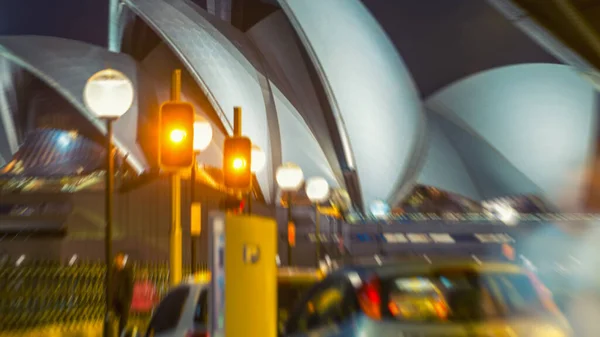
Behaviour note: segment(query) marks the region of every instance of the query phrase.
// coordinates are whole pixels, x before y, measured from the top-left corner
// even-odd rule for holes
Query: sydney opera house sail
[[[284,162],[295,162],[303,169],[305,177],[322,176],[334,187],[347,190],[353,205],[364,212],[372,202],[380,200],[399,206],[416,185],[431,186],[478,201],[513,195],[537,195],[554,206],[560,204],[561,192],[568,183],[576,197],[589,193],[581,168],[589,164],[596,153],[598,129],[598,94],[586,70],[554,42],[554,47],[509,19],[495,0],[475,2],[467,8],[464,1],[452,0],[438,2],[444,11],[430,11],[424,1],[395,1],[394,12],[389,1],[367,0],[269,0],[277,9],[241,31],[209,7],[213,15],[190,0],[123,0],[114,31],[121,53],[112,53],[100,47],[52,37],[26,36],[0,36],[0,162],[6,169],[28,151],[24,142],[35,127],[27,121],[22,88],[33,78],[52,90],[96,131],[85,134],[103,134],[104,127],[83,104],[81,94],[88,76],[108,65],[127,74],[137,86],[135,105],[116,124],[115,144],[127,158],[127,164],[139,173],[155,169],[157,103],[169,99],[169,80],[172,69],[183,69],[183,98],[194,105],[197,113],[209,119],[215,131],[211,145],[198,158],[203,164],[218,169],[222,164],[222,140],[232,132],[233,106],[243,107],[243,133],[266,153],[267,163],[263,171],[257,173],[258,186],[269,204],[278,201],[279,192],[275,179],[276,168]]]
[[[136,98],[132,107],[115,125],[115,130],[118,135],[115,139],[115,145],[122,152],[128,154],[128,162],[136,171],[141,172],[145,170],[148,164],[136,139],[137,133],[131,131],[137,129],[138,121],[144,118],[137,113],[151,108],[155,101],[154,90],[144,91],[144,83],[148,81],[133,59],[126,55],[112,53],[100,47],[90,45],[80,42],[51,37],[31,36],[9,36],[0,38],[0,59],[7,61],[11,64],[11,72],[3,73],[3,79],[0,83],[0,95],[10,96],[15,88],[14,82],[17,77],[16,73],[24,71],[38,78],[58,93],[67,101],[93,126],[101,132],[105,132],[105,125],[90,112],[83,102],[82,93],[87,79],[97,71],[104,68],[108,65],[125,73],[136,84],[138,89]],[[3,106],[0,112],[7,119],[19,119],[23,111],[13,105],[9,107]],[[14,134],[10,130],[15,126],[9,124],[3,138],[12,139]],[[18,149],[10,148],[12,153]],[[143,101],[137,98],[143,96]]]

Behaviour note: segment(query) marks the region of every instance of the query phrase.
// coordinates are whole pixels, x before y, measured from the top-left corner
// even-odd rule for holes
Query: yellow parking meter
[[[277,269],[276,262],[277,228],[275,220],[257,216],[235,215],[227,215],[225,225],[225,337],[245,337],[249,336],[272,337],[277,337]]]

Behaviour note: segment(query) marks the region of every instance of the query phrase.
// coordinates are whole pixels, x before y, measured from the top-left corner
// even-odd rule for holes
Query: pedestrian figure
[[[133,292],[133,274],[131,269],[127,265],[126,256],[122,253],[118,253],[115,257],[112,272],[111,292],[110,293],[112,297],[112,308],[113,314],[119,318],[119,335],[120,337],[126,329],[130,310]]]

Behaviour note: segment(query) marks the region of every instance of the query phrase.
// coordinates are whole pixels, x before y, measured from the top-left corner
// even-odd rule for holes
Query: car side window
[[[194,315],[194,324],[201,325],[205,326],[208,325],[208,291],[205,289],[203,289],[199,297],[195,308]]]
[[[321,284],[319,288],[314,290],[310,296],[304,301],[293,322],[289,324],[286,333],[306,332],[333,324],[339,323],[349,316],[348,308],[344,307],[348,301],[347,301],[349,282],[341,278],[335,278]]]
[[[149,324],[147,337],[152,330],[156,334],[170,330],[175,329],[180,319],[184,305],[190,293],[190,289],[189,286],[180,286],[169,293],[161,302],[158,306]]]

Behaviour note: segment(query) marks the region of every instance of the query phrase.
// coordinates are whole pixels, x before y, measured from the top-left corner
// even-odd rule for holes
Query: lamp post
[[[258,146],[253,143],[251,150],[251,173],[255,174],[261,171],[264,167],[266,163],[266,155],[262,149]],[[248,213],[252,214],[252,203],[253,187],[252,185],[250,191],[248,195]]]
[[[106,168],[105,209],[105,219],[106,223],[105,232],[105,299],[106,303],[104,327],[104,336],[110,336],[112,333],[112,326],[110,321],[111,295],[110,297],[111,281],[112,235],[113,201],[114,181],[114,162],[112,141],[113,123],[115,121],[128,111],[133,102],[134,96],[134,88],[132,83],[129,78],[119,71],[112,69],[104,69],[91,76],[86,83],[83,94],[84,101],[88,109],[92,112],[100,119],[105,121],[106,125]]]
[[[197,115],[193,125],[194,132],[193,145],[194,152],[192,166],[190,176],[190,237],[191,243],[190,247],[191,251],[191,270],[192,274],[196,273],[198,249],[198,243],[201,232],[201,214],[201,202],[197,202],[195,194],[197,166],[197,156],[209,146],[213,136],[213,131],[210,122],[205,118]]]
[[[276,180],[281,190],[288,193],[287,194],[288,213],[287,211],[288,225],[287,229],[288,233],[287,247],[288,261],[288,265],[292,265],[292,244],[290,241],[290,234],[293,229],[295,234],[295,229],[292,217],[292,193],[298,190],[303,183],[304,177],[302,170],[299,166],[293,163],[284,163],[276,170]]]
[[[318,269],[320,262],[321,237],[320,224],[320,210],[319,205],[328,199],[330,190],[328,182],[322,177],[312,177],[307,180],[305,188],[305,192],[310,200],[314,205],[315,209],[315,223],[316,245],[316,266]]]

